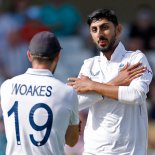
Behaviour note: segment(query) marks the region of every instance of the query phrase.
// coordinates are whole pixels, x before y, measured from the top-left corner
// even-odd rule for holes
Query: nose
[[[104,38],[105,38],[103,33],[102,32],[98,32],[97,37],[99,38],[97,39]]]
[[[102,36],[103,36],[103,32],[101,28],[99,28],[97,32],[98,39],[99,38]]]

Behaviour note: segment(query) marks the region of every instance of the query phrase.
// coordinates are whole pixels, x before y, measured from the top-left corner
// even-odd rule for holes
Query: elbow
[[[75,138],[75,136],[71,138],[69,138],[71,139],[67,141],[66,139],[66,144],[70,146],[71,147],[73,147],[78,141],[78,134]]]
[[[65,138],[66,142],[66,144],[70,146],[71,147],[72,147],[78,142],[79,134],[79,125],[71,125],[73,126],[69,126],[66,132]]]
[[[72,143],[68,144],[71,148],[72,147],[78,142],[78,138],[77,140],[73,140]]]
[[[70,144],[66,144],[69,145],[71,147],[72,147],[77,143],[68,143]]]
[[[145,96],[145,93],[142,91],[140,91],[134,88],[126,88],[126,92],[125,90],[121,95],[120,97],[119,95],[119,100],[124,103],[129,104],[142,104],[143,103],[145,99],[144,100]]]
[[[129,99],[130,103],[138,104],[142,104],[144,100],[144,93],[136,90],[134,90],[134,94],[132,99],[131,97],[130,101]]]
[[[136,96],[133,98],[128,100],[129,104],[141,104],[142,102],[141,96]]]

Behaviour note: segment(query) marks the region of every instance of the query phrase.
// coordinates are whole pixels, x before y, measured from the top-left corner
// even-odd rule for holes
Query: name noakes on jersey
[[[35,96],[43,96],[50,97],[52,94],[52,86],[40,86],[32,85],[28,85],[16,83],[14,84],[12,84],[12,93],[10,94],[14,95],[12,94],[19,95],[24,95],[28,96],[26,95]]]

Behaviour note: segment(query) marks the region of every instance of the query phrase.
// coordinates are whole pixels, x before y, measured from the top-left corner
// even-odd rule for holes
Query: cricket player
[[[99,9],[92,12],[88,17],[87,23],[88,23],[92,39],[99,49],[100,55],[89,59],[85,60],[80,72],[79,78],[69,78],[69,84],[75,88],[79,94],[79,109],[89,108],[88,117],[84,133],[84,151],[83,155],[147,155],[147,144],[148,122],[146,99],[150,84],[153,75],[149,64],[145,55],[140,50],[134,51],[127,51],[119,39],[122,30],[122,26],[118,21],[115,13],[113,10],[105,9]],[[121,76],[120,75],[121,72],[125,72]],[[140,67],[145,66],[144,69]]]
[[[64,84],[60,81],[56,79],[53,75],[60,56],[61,47],[56,37],[53,33],[44,31],[36,34],[32,39],[29,45],[29,49],[27,52],[28,58],[32,64],[32,68],[28,68],[28,70],[23,74],[12,78],[7,80],[2,84],[1,89],[1,103],[4,119],[5,128],[7,140],[6,155],[64,155],[64,147],[65,143],[71,146],[75,145],[78,139],[79,131],[78,101],[77,95],[73,88]]]

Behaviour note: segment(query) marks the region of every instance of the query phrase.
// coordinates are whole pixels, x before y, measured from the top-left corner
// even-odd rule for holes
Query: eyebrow
[[[103,25],[107,25],[108,27],[109,23],[103,23],[99,25],[95,25],[91,26],[91,28],[100,27],[105,26]]]
[[[109,25],[110,23],[109,22],[106,22],[106,23],[102,23],[99,25],[100,27],[101,25]],[[90,27],[94,27],[95,26],[96,27],[96,25]],[[98,25],[97,26],[98,26]]]

